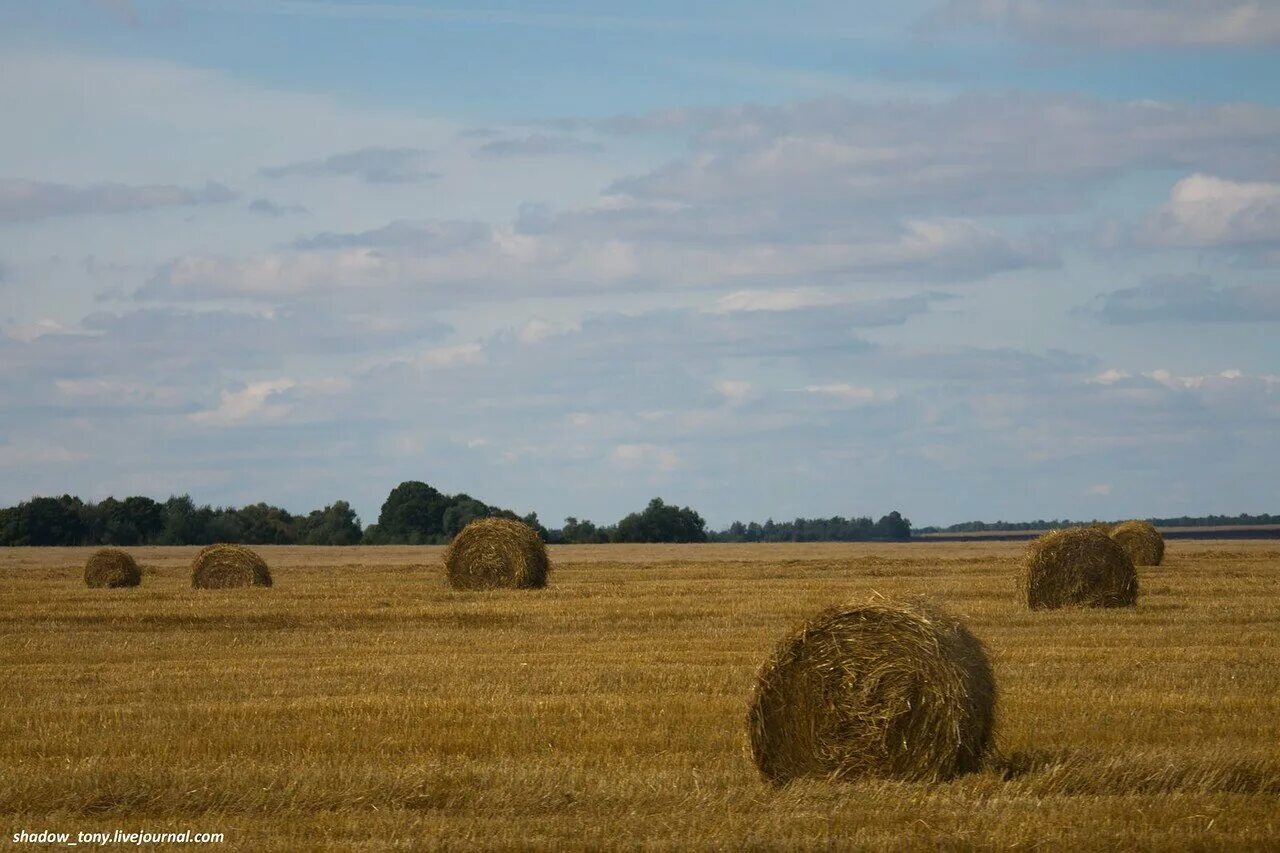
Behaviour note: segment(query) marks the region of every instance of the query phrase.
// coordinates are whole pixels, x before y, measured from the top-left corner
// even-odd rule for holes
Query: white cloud
[[[627,292],[668,288],[726,286],[737,283],[803,278],[909,278],[971,280],[1008,270],[1056,264],[1056,258],[1042,246],[1011,239],[973,221],[949,220],[911,220],[890,231],[882,227],[815,240],[778,242],[768,237],[729,245],[703,244],[688,237],[652,242],[620,234],[608,240],[567,233],[525,234],[510,226],[491,227],[484,238],[441,247],[432,239],[420,245],[408,238],[393,246],[356,246],[359,235],[326,235],[325,245],[342,244],[349,248],[275,251],[238,259],[197,255],[182,256],[162,266],[136,295],[149,300],[280,299],[306,294],[393,287],[399,292],[448,293],[452,307],[470,300],[488,300],[498,296],[534,297]],[[772,310],[801,307],[802,297],[777,297]],[[771,310],[740,307],[751,301],[741,296],[726,311]]]
[[[60,465],[79,462],[89,458],[89,453],[42,441],[35,440],[31,441],[0,443],[0,467],[32,467],[46,465]]]
[[[736,291],[718,298],[710,310],[714,313],[730,313],[744,311],[790,311],[803,308],[835,304],[842,300],[832,295],[809,288],[791,288],[785,289]]]
[[[1110,368],[1093,377],[1088,381],[1094,384],[1107,385],[1111,385],[1123,380],[1130,378],[1130,374],[1124,371],[1114,368]]]
[[[1234,382],[1248,378],[1242,371],[1231,369],[1224,370],[1214,374],[1176,376],[1166,369],[1156,369],[1142,373],[1142,375],[1166,387],[1176,389],[1199,389],[1210,385]]]
[[[672,472],[682,464],[679,455],[671,448],[648,443],[629,443],[616,445],[611,454],[612,462],[625,469],[651,469],[661,472]]]
[[[713,385],[714,390],[721,395],[731,404],[741,404],[752,396],[753,388],[752,383],[744,380],[725,380],[717,380]]]
[[[521,343],[530,344],[535,344],[552,337],[576,331],[581,328],[579,324],[571,322],[560,322],[544,320],[540,318],[533,318],[524,324],[517,333],[517,338]]]
[[[806,386],[805,391],[809,393],[831,398],[850,403],[865,403],[885,399],[892,395],[887,392],[879,392],[873,388],[865,386],[859,386],[844,382]]]
[[[275,380],[249,382],[239,391],[223,390],[220,395],[220,403],[216,408],[191,414],[189,418],[193,423],[221,426],[238,425],[249,421],[266,422],[283,420],[292,411],[288,404],[273,401],[282,393],[298,385],[294,380],[285,378]]]
[[[33,323],[14,325],[3,331],[7,337],[24,342],[30,342],[42,337],[52,335],[58,335],[77,334],[76,330],[64,324],[52,319],[45,318]]]
[[[341,251],[311,252],[271,252],[241,260],[197,255],[182,256],[162,266],[138,292],[138,297],[161,299],[253,298],[266,299],[295,296],[308,292],[365,288],[383,285],[400,279],[402,271],[378,252],[368,249],[350,249]]]
[[[1112,490],[1112,484],[1095,484],[1088,487],[1087,494],[1094,496],[1107,496],[1111,494]]]
[[[412,363],[419,368],[430,369],[445,369],[460,366],[482,364],[485,360],[484,347],[479,343],[471,342],[461,344],[432,348],[412,358]]]
[[[772,223],[771,228],[819,229],[856,218],[974,216],[996,213],[1044,214],[1084,208],[1092,193],[1131,169],[1175,169],[1224,174],[1260,174],[1274,170],[1273,141],[1280,132],[1280,109],[1252,104],[1193,104],[1144,101],[1102,101],[1083,96],[1028,95],[970,96],[940,101],[885,101],[869,103],[837,98],[772,106],[743,106],[681,111],[658,125],[666,133],[673,125],[693,133],[694,150],[689,156],[615,186],[615,191],[645,201],[711,207],[743,228],[754,222]],[[615,128],[617,132],[648,133],[651,125],[642,121]]]
[[[1151,245],[1179,247],[1199,247],[1232,246],[1262,243],[1280,243],[1280,183],[1234,181],[1199,173],[1180,179],[1172,188],[1167,202],[1147,219],[1136,233],[1140,242]]]
[[[80,379],[58,379],[53,383],[60,394],[75,401],[120,407],[129,406],[144,406],[158,404],[175,404],[181,399],[175,389],[160,387],[145,382],[100,378],[84,378]]]

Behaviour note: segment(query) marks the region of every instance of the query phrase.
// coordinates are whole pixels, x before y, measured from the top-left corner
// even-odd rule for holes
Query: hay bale
[[[91,588],[114,588],[139,586],[141,582],[141,571],[133,557],[125,551],[114,548],[103,548],[93,553],[86,563],[84,576],[86,585]]]
[[[1049,609],[1067,606],[1118,607],[1135,605],[1138,591],[1137,577],[1133,561],[1119,543],[1098,529],[1086,527],[1050,531],[1029,544],[1025,553],[1023,583],[1028,606],[1032,609]]]
[[[219,588],[257,586],[271,587],[272,579],[268,566],[258,554],[243,546],[232,544],[214,544],[201,548],[192,563],[192,585],[196,588]]]
[[[1105,534],[1109,535],[1117,525],[1113,523],[1093,521],[1085,524],[1075,525],[1075,528],[1092,529],[1097,530]]]
[[[1130,520],[1117,525],[1110,532],[1110,536],[1124,548],[1136,566],[1153,566],[1160,565],[1164,555],[1165,545],[1163,536],[1155,526],[1146,520]]]
[[[843,779],[869,776],[938,781],[978,769],[992,738],[996,698],[995,679],[984,648],[959,620],[927,604],[877,601],[829,608],[789,633],[759,671],[750,699],[747,721],[751,755],[764,778],[778,785],[803,776]]]
[[[540,588],[545,586],[550,565],[545,546],[537,530],[520,521],[503,518],[480,518],[472,521],[455,537],[444,555],[449,584],[456,589],[523,588]]]

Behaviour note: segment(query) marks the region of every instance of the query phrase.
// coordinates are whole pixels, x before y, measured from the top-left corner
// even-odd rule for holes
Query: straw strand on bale
[[[1066,606],[1120,607],[1136,605],[1138,583],[1133,561],[1122,547],[1108,535],[1090,526],[1050,531],[1030,543],[1025,553],[1023,571],[1023,590],[1030,609],[1051,609]]]
[[[257,586],[272,587],[272,578],[267,564],[257,553],[243,546],[219,543],[204,547],[197,554],[192,563],[192,586],[198,588],[220,588]]]
[[[92,553],[85,566],[85,583],[90,588],[108,588],[135,587],[141,584],[141,571],[133,557],[123,550],[112,548],[105,548]]]
[[[759,671],[749,702],[748,735],[752,756],[763,777],[777,785],[804,776],[841,779],[871,776],[937,781],[978,769],[991,740],[995,716],[996,684],[984,647],[957,618],[924,603],[874,602],[828,608],[787,635]]]
[[[1115,526],[1110,532],[1110,536],[1123,547],[1136,566],[1159,566],[1163,559],[1165,548],[1164,538],[1158,529],[1147,520],[1130,520]]]
[[[537,530],[522,522],[512,519],[491,517],[472,520],[453,540],[444,554],[448,580],[452,587],[460,589],[484,589],[505,587],[524,588],[545,587],[550,566],[546,548]]]

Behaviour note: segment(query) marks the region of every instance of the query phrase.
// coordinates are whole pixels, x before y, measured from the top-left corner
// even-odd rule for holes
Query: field
[[[1165,527],[1159,528],[1166,539],[1197,539],[1201,540],[1228,539],[1260,539],[1265,538],[1280,539],[1280,525],[1260,525],[1183,526]],[[1048,528],[1032,530],[1000,530],[916,533],[916,538],[929,542],[996,540],[1028,540],[1048,532]]]
[[[88,590],[81,578],[86,549],[0,550],[0,844],[20,830],[223,832],[228,850],[547,848],[763,849],[980,847],[1274,849],[1280,846],[1280,553],[1275,542],[1173,541],[1164,566],[1142,570],[1139,607],[1129,610],[1028,613],[1016,597],[1019,542],[876,545],[599,546],[554,548],[551,586],[540,592],[455,593],[444,586],[437,548],[262,548],[277,582],[272,590],[191,590],[187,566],[195,549],[137,548],[145,585],[131,590]],[[991,652],[1000,686],[998,753],[987,770],[945,784],[804,782],[777,790],[762,784],[745,750],[745,700],[757,666],[781,634],[803,617],[840,600],[922,593],[964,615]]]

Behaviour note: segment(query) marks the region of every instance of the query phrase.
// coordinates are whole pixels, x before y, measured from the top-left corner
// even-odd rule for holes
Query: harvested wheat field
[[[1276,849],[1280,834],[1280,543],[1173,541],[1159,570],[1140,572],[1142,595],[1136,608],[1028,611],[1016,588],[1023,543],[553,547],[554,574],[546,590],[453,591],[447,586],[439,548],[259,548],[278,582],[270,594],[190,589],[193,548],[132,548],[148,571],[145,585],[108,596],[83,585],[88,548],[0,550],[0,838],[22,830],[223,832],[228,850],[477,848],[739,850],[978,847]],[[988,650],[1000,690],[995,741],[983,769],[944,782],[805,779],[778,788],[763,782],[747,750],[746,704],[759,668],[790,629],[836,602],[923,593],[959,617]]]

